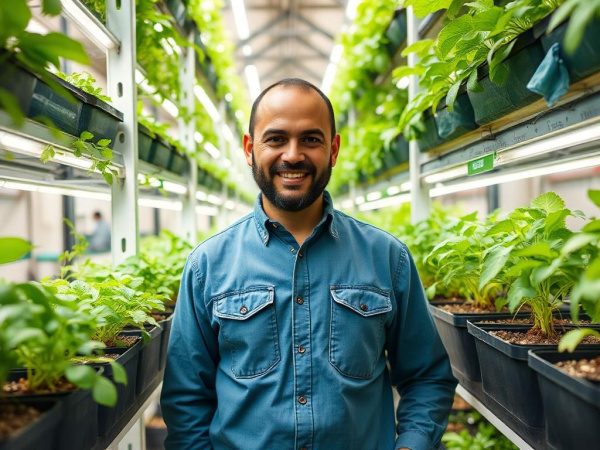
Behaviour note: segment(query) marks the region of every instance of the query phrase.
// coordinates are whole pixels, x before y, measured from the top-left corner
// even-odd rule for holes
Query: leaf
[[[580,343],[586,336],[595,336],[600,338],[600,333],[596,330],[589,328],[582,328],[569,331],[562,337],[559,343],[558,350],[560,352],[568,351],[570,353],[574,352],[576,348]]]
[[[535,297],[537,293],[535,289],[531,286],[529,281],[526,276],[521,276],[514,281],[511,286],[509,290],[508,295],[509,308],[511,312],[515,310],[524,300]]]
[[[54,148],[50,145],[46,146],[42,153],[40,157],[41,162],[45,164],[46,163],[51,160],[55,156],[55,152]]]
[[[55,16],[60,14],[62,9],[61,1],[59,0],[43,0],[42,8],[42,12],[47,15],[50,15]]]
[[[446,98],[446,102],[449,111],[453,111],[455,102],[461,85],[463,80],[459,80],[459,81],[453,84],[448,91]]]
[[[562,210],[565,208],[565,204],[560,196],[553,192],[547,192],[533,199],[530,205],[534,208],[538,208],[550,213]]]
[[[117,390],[114,384],[106,378],[100,375],[96,375],[93,385],[93,397],[96,402],[102,405],[111,407],[116,405],[117,400]]]
[[[583,232],[599,232],[600,230],[600,219],[595,219],[584,226],[582,229]]]
[[[600,190],[588,190],[588,196],[591,201],[597,206],[600,207]]]
[[[110,139],[100,139],[96,145],[100,147],[108,147],[106,146],[110,145],[111,141]]]
[[[460,17],[448,23],[440,32],[438,36],[438,43],[437,47],[443,60],[446,59],[456,45],[463,37],[466,34],[473,30],[473,17],[467,14]]]
[[[406,7],[413,6],[413,13],[419,18],[423,18],[427,15],[439,11],[437,10],[446,9],[452,4],[452,0],[406,0],[403,5]]]
[[[84,141],[87,141],[93,139],[94,135],[91,133],[87,131],[83,131],[80,136],[80,139]],[[84,147],[85,149],[85,144]]]
[[[434,44],[436,42],[432,39],[425,39],[423,40],[419,40],[406,47],[402,52],[401,55],[405,57],[411,53],[416,53],[419,55],[428,53]]]
[[[62,34],[54,32],[43,35],[24,32],[19,39],[19,48],[29,57],[45,60],[51,63],[57,68],[59,65],[59,57],[75,61],[86,65],[90,63],[89,57],[81,43]]]
[[[67,379],[79,387],[85,389],[91,389],[94,384],[94,378],[97,376],[94,370],[91,366],[85,365],[70,365],[65,371],[65,375]]]
[[[0,107],[6,111],[9,115],[14,123],[19,127],[24,123],[25,116],[21,108],[18,100],[16,96],[5,90],[0,88]]]
[[[454,19],[459,12],[466,0],[453,0],[450,6],[448,7],[447,14],[449,18]]]
[[[528,256],[539,257],[552,258],[555,256],[553,250],[548,242],[542,241],[530,245],[521,249],[515,251],[513,256],[524,257],[530,257]]]
[[[504,267],[513,248],[513,246],[506,247],[500,246],[493,250],[485,257],[480,278],[479,289],[482,290]]]
[[[581,43],[586,28],[591,22],[595,14],[598,7],[597,2],[588,1],[590,2],[579,2],[578,7],[573,12],[566,31],[564,41],[564,48],[568,55],[573,55]]]
[[[567,17],[571,15],[572,11],[576,8],[578,2],[574,1],[567,1],[556,10],[552,16],[547,29],[547,34],[551,33],[554,29],[567,19]]]
[[[467,88],[469,91],[476,92],[483,92],[483,88],[479,82],[477,78],[478,78],[478,70],[476,67],[471,73],[468,78],[467,84]]]
[[[567,255],[582,248],[591,243],[599,239],[598,235],[586,233],[576,233],[568,240],[561,250],[561,255]]]
[[[503,14],[503,9],[499,7],[492,7],[473,16],[473,22],[472,20],[473,29],[479,31],[488,31],[490,32],[494,30],[500,18]]]
[[[25,0],[16,0],[9,2],[5,0],[0,7],[0,46],[4,47],[6,41],[9,37],[18,35],[25,30],[31,18],[31,12]]]
[[[560,265],[561,261],[558,257],[557,259],[553,260],[550,265],[541,265],[533,269],[531,275],[531,279],[534,284],[538,285],[553,275],[557,270]]]
[[[565,228],[565,218],[571,214],[571,210],[570,212],[567,208],[562,210],[556,211],[549,213],[546,219],[545,228],[545,233],[549,235],[554,231],[560,228]]]
[[[33,247],[28,241],[21,238],[11,237],[0,237],[0,248],[3,250],[0,253],[0,264],[8,263],[19,260],[29,252]]]
[[[36,341],[39,343],[45,343],[49,340],[47,336],[42,329],[38,328],[21,328],[14,331],[10,337],[10,342],[12,346],[19,346],[26,342]]]
[[[128,380],[127,379],[127,374],[125,370],[122,365],[115,361],[110,361],[110,364],[112,369],[114,381],[121,384],[127,385]]]

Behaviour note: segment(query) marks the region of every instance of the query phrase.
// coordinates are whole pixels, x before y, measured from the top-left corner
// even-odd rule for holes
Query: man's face
[[[294,86],[279,86],[268,92],[263,98],[257,110],[253,141],[248,134],[244,136],[244,149],[248,164],[252,166],[253,176],[264,196],[274,207],[285,211],[300,211],[314,203],[321,195],[330,179],[332,166],[335,166],[339,149],[339,135],[332,137],[328,110],[326,104],[317,92]]]

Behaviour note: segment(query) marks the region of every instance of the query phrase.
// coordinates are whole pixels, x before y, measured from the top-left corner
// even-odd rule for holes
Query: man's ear
[[[247,162],[248,166],[252,166],[252,156],[253,144],[251,136],[247,133],[243,135],[243,149]]]
[[[333,168],[336,164],[337,158],[339,154],[340,146],[340,135],[338,134],[337,133],[332,142],[331,151],[331,164]]]

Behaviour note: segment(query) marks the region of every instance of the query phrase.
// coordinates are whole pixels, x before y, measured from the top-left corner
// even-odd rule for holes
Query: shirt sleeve
[[[216,371],[218,358],[218,339],[211,326],[203,295],[203,282],[192,254],[188,260],[184,269],[181,285],[173,319],[161,396],[161,410],[168,429],[168,435],[165,441],[165,450],[204,449],[211,449],[209,428],[217,406],[217,398],[215,386]]]
[[[397,312],[393,321],[387,332],[387,346],[392,382],[400,394],[400,401],[397,412],[398,425],[395,449],[404,447],[414,450],[429,450],[438,448],[447,424],[457,382],[451,372],[449,360],[428,309],[428,302],[413,259],[406,247],[402,245],[403,249],[394,282],[397,305]]]

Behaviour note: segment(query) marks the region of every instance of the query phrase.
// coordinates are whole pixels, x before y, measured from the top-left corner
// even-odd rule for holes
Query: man
[[[437,448],[447,420],[455,386],[446,354],[431,318],[415,266],[406,247],[393,236],[333,209],[330,195],[325,190],[340,150],[340,137],[336,134],[332,104],[318,88],[302,80],[286,79],[266,89],[253,104],[249,130],[243,140],[245,156],[261,192],[257,199],[254,212],[197,247],[188,259],[174,316],[161,402],[167,429],[166,449],[301,449],[388,450],[404,448],[418,450]],[[392,384],[401,394],[396,426],[393,408]]]
[[[111,236],[110,227],[108,223],[103,219],[101,213],[97,211],[93,213],[93,217],[96,222],[96,228],[94,232],[91,236],[89,241],[88,248],[89,250],[99,252],[105,252],[110,251],[111,245]]]

